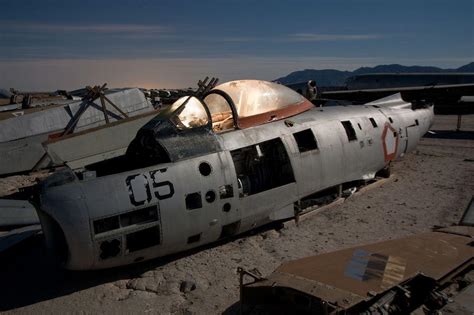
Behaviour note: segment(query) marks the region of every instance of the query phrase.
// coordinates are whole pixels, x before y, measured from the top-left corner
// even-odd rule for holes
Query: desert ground
[[[297,224],[290,220],[279,230],[269,227],[223,242],[181,254],[124,267],[100,271],[84,272],[73,272],[60,269],[53,261],[43,246],[41,234],[0,256],[0,311],[8,313],[138,313],[183,314],[237,314],[239,310],[239,294],[237,268],[258,269],[262,275],[267,275],[284,262],[303,257],[341,249],[360,244],[396,238],[430,230],[435,225],[449,225],[458,221],[474,193],[474,115],[464,116],[462,132],[452,132],[456,127],[456,116],[437,116],[432,130],[436,132],[423,138],[416,150],[393,164],[392,177],[382,184],[347,199],[343,202],[306,217]],[[0,180],[0,195],[12,194],[19,186],[31,183],[31,176],[17,176]]]

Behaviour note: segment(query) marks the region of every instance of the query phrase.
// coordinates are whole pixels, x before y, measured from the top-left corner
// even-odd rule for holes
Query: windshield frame
[[[175,129],[179,132],[187,132],[187,131],[203,129],[204,128],[208,130],[212,130],[212,121],[210,112],[207,105],[202,99],[194,95],[188,95],[186,96],[182,96],[187,98],[183,103],[174,109],[172,105],[171,108],[170,106],[168,119]],[[197,127],[191,127],[179,128],[174,121],[175,118],[181,114],[185,107],[192,98],[198,100],[201,105],[204,109],[206,113],[207,117],[207,124],[202,125]]]
[[[228,93],[218,88],[214,88],[201,96],[191,95],[182,96],[187,98],[182,104],[175,106],[172,105],[166,109],[163,110],[157,117],[162,117],[159,119],[167,119],[172,126],[179,132],[187,132],[193,130],[198,130],[205,129],[214,133],[216,133],[212,128],[213,124],[212,117],[209,106],[204,99],[209,95],[216,94],[224,98],[228,104],[232,113],[233,119],[233,128],[223,132],[248,128],[284,119],[301,113],[314,108],[313,104],[303,96],[303,101],[295,104],[289,104],[285,107],[249,116],[242,117],[238,115],[238,112],[233,99]],[[191,98],[197,99],[204,108],[206,112],[208,121],[207,124],[197,127],[189,128],[190,127],[180,128],[175,124],[174,119],[176,116],[180,114]]]
[[[233,124],[234,130],[239,129],[238,120],[239,120],[236,108],[234,103],[231,97],[225,92],[219,89],[214,89],[204,94],[202,98],[202,103],[204,103],[210,115],[210,112],[208,106],[208,105],[204,100],[208,95],[215,94],[222,96],[226,101],[228,103],[232,113],[233,117]],[[211,127],[212,125],[212,120],[211,122]]]

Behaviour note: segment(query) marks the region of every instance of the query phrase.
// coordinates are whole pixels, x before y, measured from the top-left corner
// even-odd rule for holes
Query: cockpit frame
[[[151,132],[153,138],[166,138],[173,135],[204,132],[217,134],[256,126],[284,119],[301,113],[315,107],[312,103],[303,97],[290,90],[286,91],[280,86],[270,82],[245,80],[243,81],[232,81],[213,89],[202,95],[192,95],[184,96],[168,108],[164,110],[142,128]],[[259,95],[258,84],[267,84]],[[246,92],[245,86],[250,86],[250,94],[235,94]],[[239,86],[243,88],[227,91],[223,89]],[[213,95],[219,96],[216,98],[207,98]],[[265,95],[262,99],[260,95]]]
[[[208,107],[202,99],[193,95],[189,95],[185,96],[186,100],[175,109],[171,108],[170,115],[168,118],[180,131],[186,131],[184,130],[199,128],[212,129],[212,124],[211,115]],[[194,99],[198,101],[201,105],[205,111],[207,116],[207,124],[197,127],[188,127],[183,125],[183,127],[178,127],[174,120],[175,119],[179,116],[186,107],[188,104],[190,100],[194,100]]]
[[[214,94],[218,95],[224,98],[230,108],[232,116],[232,121],[233,129],[240,129],[238,123],[238,116],[236,108],[234,102],[230,96],[225,92],[219,89],[213,89],[205,94],[202,98],[208,112],[210,113],[210,111],[208,105],[204,100],[207,96]],[[212,114],[211,116],[211,121],[212,119]],[[223,130],[221,131],[225,131],[227,130]]]
[[[177,108],[171,110],[170,120],[181,112],[191,98],[197,99],[206,111],[207,119],[206,129],[211,130],[217,133],[239,129],[243,129],[287,118],[301,113],[314,107],[313,103],[302,97],[300,102],[290,103],[283,107],[270,110],[256,114],[245,116],[241,116],[232,96],[227,92],[217,87],[212,90],[199,97],[191,95]],[[214,104],[209,104],[205,99],[210,95],[217,95],[222,97],[225,102],[220,103],[221,106],[228,106],[229,110],[221,112],[222,111],[215,112],[211,110],[210,105],[220,107],[218,102]],[[187,129],[176,126],[181,130]],[[226,122],[225,125],[221,122]]]

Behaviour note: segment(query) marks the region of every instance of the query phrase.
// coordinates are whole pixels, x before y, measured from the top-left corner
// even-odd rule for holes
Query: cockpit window
[[[171,119],[171,120],[176,126],[177,128],[182,130],[186,129],[199,127],[207,125],[209,121],[208,115],[203,105],[196,97],[190,96],[186,96],[177,100],[171,107],[178,108]]]
[[[265,81],[253,80],[241,80],[228,82],[220,85],[215,88],[228,94],[233,101],[235,105],[237,113],[240,118],[252,116],[276,110],[282,109],[289,106],[303,103],[305,101],[304,97],[287,87],[283,85]],[[205,101],[210,109],[213,105],[213,101],[221,103],[224,99],[216,97]]]
[[[232,112],[231,106],[224,97],[218,94],[209,94],[204,98],[204,102],[208,107],[209,111],[211,115],[212,123],[212,128],[214,132],[220,132],[235,128],[234,127],[234,118]]]

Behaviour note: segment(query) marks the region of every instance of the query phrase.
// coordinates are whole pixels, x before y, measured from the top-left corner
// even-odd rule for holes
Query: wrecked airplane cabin
[[[192,93],[192,90],[144,90],[136,88],[108,89],[105,84],[101,86],[88,87],[74,91],[38,92],[1,91],[0,120],[0,177],[40,171],[45,169],[46,173],[38,173],[40,178],[48,175],[48,171],[65,166],[75,169],[91,163],[123,154],[137,131],[141,127],[162,109],[184,94]],[[27,198],[27,193],[20,193],[20,196],[13,196],[14,200],[0,199],[0,231],[8,231],[2,234],[2,250],[9,248],[26,237],[41,231],[39,219],[33,206],[26,200],[15,200],[19,198]]]
[[[34,185],[19,189],[20,200],[0,199],[0,249],[0,253],[41,232],[47,247],[63,268],[74,270],[102,269],[131,264],[186,251],[222,240],[229,240],[257,228],[294,219],[297,225],[301,216],[352,195],[356,190],[390,176],[393,161],[415,150],[420,140],[434,124],[433,104],[427,99],[407,101],[398,93],[358,105],[323,106],[315,84],[308,82],[307,87],[315,90],[309,99],[286,86],[272,82],[253,80],[232,81],[217,85],[218,79],[198,81],[198,88],[182,90],[107,89],[105,85],[45,96],[48,100],[32,104],[31,96],[10,96],[10,102],[0,114],[0,175],[24,174],[46,169]],[[435,300],[433,309],[441,308],[446,302],[439,288],[443,284],[468,274],[472,267],[472,231],[467,226],[472,224],[472,212],[467,212],[463,228],[452,227],[400,240],[362,246],[284,264],[268,277],[240,269],[240,296],[243,312],[292,310],[304,313],[347,313],[367,311],[374,314],[403,312],[408,309],[395,303],[413,296],[417,303]],[[441,267],[422,269],[429,263],[428,254],[444,246],[459,246],[458,255]],[[413,295],[413,289],[424,287],[426,296]],[[423,257],[408,266],[406,262],[417,253]],[[409,272],[398,275],[401,260]],[[398,251],[400,242],[407,251]]]
[[[135,137],[123,154],[76,169],[68,167],[53,174],[40,183],[34,203],[39,215],[48,247],[57,251],[67,269],[97,269],[133,263],[182,251],[245,232],[271,222],[292,218],[302,210],[300,205],[315,194],[349,183],[370,181],[378,174],[388,176],[390,161],[414,149],[420,138],[430,128],[433,118],[433,106],[407,103],[395,95],[361,106],[349,106],[318,108],[306,99],[287,87],[266,81],[243,80],[224,83],[206,91],[182,98],[163,110],[138,130]]]
[[[0,166],[0,174],[4,175],[35,170],[49,167],[52,161],[46,153],[42,143],[52,137],[60,135],[73,124],[77,132],[100,126],[106,123],[119,120],[123,114],[133,116],[143,114],[155,110],[139,89],[126,89],[117,91],[108,91],[107,98],[112,102],[117,103],[115,107],[109,106],[106,110],[108,115],[104,116],[102,105],[98,98],[91,96],[79,101],[72,101],[66,105],[54,105],[43,108],[32,108],[19,111],[2,113],[0,124],[0,158],[2,162]]]

